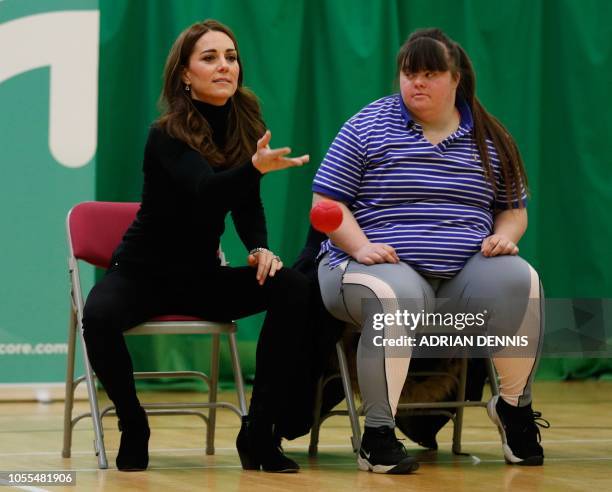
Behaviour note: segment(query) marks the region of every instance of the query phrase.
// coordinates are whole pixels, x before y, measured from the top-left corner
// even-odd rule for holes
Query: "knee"
[[[491,297],[491,293],[496,297],[509,299],[512,298],[535,298],[540,297],[540,279],[538,274],[532,266],[525,260],[518,256],[511,256],[508,255],[489,258],[482,256],[479,260],[481,264],[481,273],[478,275],[479,279],[479,289],[482,297]]]
[[[433,295],[429,295],[425,290],[422,279],[418,278],[416,273],[412,275],[397,265],[387,265],[399,267],[392,270],[388,268],[370,269],[366,272],[345,274],[342,291],[344,304],[350,312],[361,313],[363,306],[363,301],[367,300],[368,309],[381,310],[387,312],[401,311],[417,312],[423,309],[428,310],[432,308]]]
[[[83,316],[82,320],[83,328],[83,334],[87,342],[103,331],[103,327],[108,324],[107,313],[102,309],[101,309],[88,300],[83,311]]]
[[[289,268],[283,268],[275,273],[274,277],[270,277],[265,281],[270,283],[270,287],[274,295],[306,303],[310,299],[311,287],[311,282],[307,276],[296,270]]]
[[[498,278],[499,288],[502,296],[515,296],[521,298],[535,298],[540,297],[540,278],[536,271],[527,261],[520,257],[516,256],[507,257],[506,264],[498,273]]]
[[[363,298],[374,298],[380,300],[386,299],[407,300],[415,301],[422,303],[428,296],[424,288],[424,282],[417,274],[410,271],[406,271],[398,265],[385,265],[391,267],[396,266],[399,268],[393,269],[380,269],[380,274],[373,269],[369,270],[368,273],[347,274],[345,277],[344,288],[348,287],[348,284],[358,285]]]
[[[117,306],[108,305],[95,297],[90,295],[84,307],[82,320],[83,328],[83,334],[86,342],[89,343],[98,339],[102,336],[115,331],[122,332],[121,320],[118,314]]]

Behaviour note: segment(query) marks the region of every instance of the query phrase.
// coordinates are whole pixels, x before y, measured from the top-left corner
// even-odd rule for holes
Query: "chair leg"
[[[336,349],[339,362],[339,367],[343,385],[352,432],[351,442],[355,453],[359,451],[361,444],[361,433],[358,415],[354,399],[350,378],[346,356],[344,351],[343,342],[339,341],[336,345]]]
[[[62,457],[67,458],[71,457],[72,429],[72,414],[74,398],[74,370],[75,360],[76,330],[77,324],[75,310],[71,305],[68,332],[68,342],[67,365],[65,385],[65,396],[64,419]]]
[[[452,450],[454,454],[461,454],[461,441],[464,410],[464,406],[459,405],[456,410],[456,414],[454,419],[453,434],[453,439]],[[461,369],[458,391],[458,397],[456,401],[465,402],[465,398],[467,375],[467,368],[468,362],[467,358],[461,358]]]
[[[316,457],[318,451],[318,447],[321,419],[321,413],[323,389],[324,387],[323,382],[324,378],[323,376],[318,380],[317,386],[314,407],[313,422],[310,434],[310,441],[308,451],[309,457]]]
[[[211,362],[209,384],[209,403],[214,405],[217,401],[217,397],[219,374],[219,364],[220,338],[219,334],[213,334],[212,337]],[[217,410],[215,406],[209,406],[206,441],[206,455],[214,455],[214,444],[216,421],[216,412]]]
[[[499,394],[499,386],[497,378],[497,375],[492,358],[486,358],[486,365],[489,383],[492,395],[494,396]]]
[[[95,437],[94,442],[94,450],[98,458],[98,464],[100,469],[108,469],[108,464],[105,449],[102,426],[96,390],[92,369],[88,357],[84,338],[80,325],[78,329],[80,336],[83,353],[83,363],[85,371],[86,382]]]
[[[240,362],[235,333],[229,333],[228,336],[234,376],[236,386],[239,408],[243,416],[246,416],[248,412],[247,409],[245,393],[241,367]]]

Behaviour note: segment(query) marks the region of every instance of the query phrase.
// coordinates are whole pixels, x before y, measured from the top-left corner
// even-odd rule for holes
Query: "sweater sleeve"
[[[236,230],[245,247],[249,250],[258,247],[268,248],[267,231],[265,216],[260,194],[260,180],[249,189],[247,195],[237,205],[233,207],[231,213]]]
[[[216,172],[201,154],[180,140],[171,137],[162,129],[155,127],[151,127],[145,151],[149,158],[144,160],[149,161],[156,159],[170,177],[184,192],[198,196],[203,196],[213,194],[218,196],[237,195],[247,192],[253,185],[253,181],[259,181],[262,175],[250,162],[224,170]]]

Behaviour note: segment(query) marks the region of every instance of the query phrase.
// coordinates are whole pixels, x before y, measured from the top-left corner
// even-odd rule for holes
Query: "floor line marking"
[[[612,439],[572,439],[550,440],[546,439],[541,442],[546,445],[550,444],[587,443],[607,443],[612,442]],[[204,447],[196,448],[150,448],[149,453],[179,452],[206,452]],[[0,456],[33,456],[60,455],[61,451],[38,451],[36,452],[20,452],[0,453]],[[491,441],[462,441],[462,446],[477,445],[500,445],[500,440],[495,440]],[[350,448],[350,444],[319,444],[318,448],[332,449],[335,448]],[[307,450],[309,445],[293,445],[284,443],[282,448],[294,450]],[[233,447],[215,447],[215,451],[235,451],[237,448]],[[71,455],[88,455],[93,453],[93,451],[84,451],[72,451]],[[439,445],[450,445],[451,441],[441,441]],[[106,452],[117,452],[117,449],[111,448],[106,448]],[[410,447],[411,451],[414,448]]]

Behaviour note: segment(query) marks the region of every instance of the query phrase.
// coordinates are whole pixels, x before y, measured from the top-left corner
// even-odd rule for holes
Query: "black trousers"
[[[92,367],[115,406],[120,419],[130,419],[140,407],[136,393],[131,359],[123,336],[124,331],[158,315],[177,314],[196,316],[212,321],[236,320],[263,311],[267,311],[256,349],[256,372],[250,411],[275,421],[277,414],[290,396],[287,391],[308,383],[300,379],[308,374],[306,352],[300,348],[307,343],[307,314],[309,299],[309,286],[306,277],[294,270],[283,268],[261,286],[255,281],[256,269],[249,267],[220,267],[196,274],[173,274],[118,264],[111,267],[89,294],[84,309],[83,326],[88,356]]]

